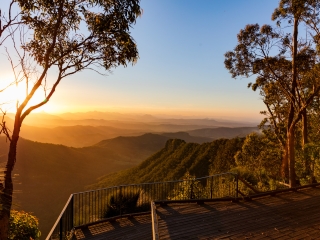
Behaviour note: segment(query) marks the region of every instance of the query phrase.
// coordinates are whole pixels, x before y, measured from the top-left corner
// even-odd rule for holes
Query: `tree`
[[[275,139],[269,138],[265,135],[259,135],[256,133],[252,133],[247,136],[241,150],[236,153],[235,158],[237,166],[245,169],[250,171],[254,176],[258,182],[263,183],[266,177],[269,178],[275,179],[277,175],[279,166],[281,162],[280,160],[279,162],[280,154],[278,143],[273,140]]]
[[[24,82],[26,90],[26,95],[22,101],[16,103],[17,107],[12,133],[5,133],[10,142],[9,151],[4,180],[4,194],[0,194],[0,200],[4,207],[0,212],[0,239],[7,239],[9,219],[12,202],[13,185],[11,176],[16,160],[16,153],[20,130],[24,119],[34,110],[46,104],[51,98],[62,79],[86,69],[97,71],[101,68],[107,70],[117,66],[135,62],[138,57],[137,47],[129,31],[141,12],[138,0],[113,0],[109,1],[95,0],[52,0],[48,1],[40,0],[16,0],[21,10],[21,23],[26,29],[20,29],[21,49],[18,45],[15,49],[18,57],[18,65],[12,65],[15,75],[20,77],[14,80],[18,83]],[[44,100],[36,103],[30,103],[36,93],[44,89]],[[47,77],[49,69],[53,69],[57,72],[56,77],[50,87]],[[11,37],[15,47],[16,46],[16,38]],[[10,56],[8,60],[14,60]]]
[[[280,94],[283,98],[282,107],[286,106],[287,117],[280,120],[285,122],[286,132],[282,165],[282,175],[288,178],[290,186],[294,187],[296,183],[295,164],[295,132],[296,126],[303,116],[306,122],[306,112],[307,108],[318,94],[320,89],[320,82],[318,77],[319,69],[319,53],[317,49],[318,44],[319,22],[319,2],[315,0],[314,1],[296,0],[281,0],[278,8],[276,8],[272,16],[272,20],[277,20],[278,28],[274,28],[269,25],[265,25],[261,27],[257,24],[249,25],[238,34],[238,44],[234,50],[226,53],[225,65],[234,78],[241,76],[247,77],[255,75],[257,80],[253,84],[249,84],[254,90],[259,89],[263,96],[271,118],[269,118],[274,126],[275,132],[278,127],[275,112],[276,108],[271,109],[269,100],[276,94]],[[299,24],[304,22],[311,39],[298,39],[298,34]],[[285,32],[281,26],[282,20],[288,20],[288,26],[292,26],[292,34]]]
[[[196,180],[195,176],[190,175],[189,171],[184,176],[183,181],[178,183],[178,184],[173,190],[169,199],[174,200],[182,200],[193,199],[208,198],[207,193],[201,184],[199,180]]]
[[[8,10],[7,14],[2,11],[2,9],[0,9],[0,45],[2,45],[4,41],[8,38],[8,35],[4,34],[8,31],[5,31],[10,27],[15,26],[13,25],[18,25],[21,23],[18,21],[20,13],[14,14],[13,13],[12,8],[15,2],[15,0],[11,0],[9,4]]]

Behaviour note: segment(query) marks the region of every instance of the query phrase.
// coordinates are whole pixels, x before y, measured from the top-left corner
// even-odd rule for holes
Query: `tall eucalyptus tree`
[[[19,70],[13,69],[23,76],[26,88],[26,94],[23,100],[17,103],[17,108],[12,133],[5,133],[10,142],[8,157],[4,179],[4,189],[0,197],[2,207],[0,211],[0,239],[7,239],[9,216],[12,203],[13,184],[11,175],[16,161],[16,154],[21,126],[24,120],[31,112],[47,103],[53,95],[62,79],[86,69],[92,69],[96,71],[108,70],[117,66],[135,62],[138,57],[137,47],[130,33],[130,29],[141,13],[140,0],[15,0],[21,10],[20,20],[27,30],[29,35],[22,34],[22,36],[28,36],[21,44],[15,43],[19,66]],[[45,88],[43,100],[32,104],[31,101],[39,91],[43,91],[44,86]],[[49,69],[54,69],[56,73],[54,80],[49,87],[47,79]],[[18,39],[13,37],[12,42]]]
[[[241,76],[256,76],[256,79],[252,86],[254,90],[259,88],[264,98],[267,108],[269,100],[275,97],[276,92],[283,97],[283,106],[287,106],[287,116],[285,120],[286,132],[282,165],[282,171],[283,176],[289,179],[289,183],[293,188],[296,184],[295,163],[295,153],[294,149],[295,139],[295,129],[302,116],[306,123],[306,110],[320,90],[319,67],[319,30],[320,22],[318,17],[320,1],[316,0],[281,0],[278,7],[275,10],[272,16],[272,20],[277,21],[278,27],[273,27],[269,25],[259,26],[258,24],[248,25],[238,34],[238,44],[233,51],[225,53],[225,65],[234,78]],[[309,39],[303,39],[299,38],[299,27],[304,22],[309,35]],[[273,114],[272,123],[277,130],[276,120],[274,121],[276,114]],[[292,34],[288,33],[283,29],[292,27]],[[268,108],[269,113],[276,113],[277,108],[272,109]],[[284,27],[282,23],[288,21]],[[272,89],[277,91],[266,91]]]

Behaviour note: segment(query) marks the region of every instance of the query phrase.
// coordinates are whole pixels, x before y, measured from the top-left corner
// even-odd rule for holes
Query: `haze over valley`
[[[236,136],[243,136],[257,129],[258,122],[241,122],[226,120],[204,119],[196,119],[183,117],[177,118],[161,118],[150,115],[142,114],[138,115],[103,112],[89,112],[85,113],[67,113],[58,115],[54,115],[45,113],[36,113],[27,117],[20,133],[22,137],[34,141],[49,143],[60,144],[73,147],[82,147],[94,145],[100,141],[120,136],[137,136],[146,133],[150,133],[163,134],[172,138],[179,138],[190,141],[201,143],[224,137],[229,138]],[[9,128],[13,126],[13,114],[9,114],[6,120]]]

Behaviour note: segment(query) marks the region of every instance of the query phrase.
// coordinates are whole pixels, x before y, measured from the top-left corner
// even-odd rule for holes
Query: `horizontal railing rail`
[[[156,210],[156,206],[154,202],[152,200],[151,205],[151,210],[152,226],[152,232],[153,240],[159,240],[159,236],[158,223],[158,218]]]
[[[71,194],[68,200],[60,214],[58,218],[53,227],[49,233],[46,239],[47,240],[55,240],[70,239],[73,234],[73,227],[74,229],[73,220],[73,194]]]

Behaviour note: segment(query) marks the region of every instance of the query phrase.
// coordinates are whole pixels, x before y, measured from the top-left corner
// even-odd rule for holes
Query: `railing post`
[[[236,182],[235,196],[236,200],[238,197],[238,174],[235,174]]]
[[[211,178],[211,196],[210,194],[211,198],[210,196],[211,200],[213,196],[213,175]]]
[[[72,228],[73,229],[75,225],[74,212],[74,207],[75,209],[74,202],[74,196],[72,193],[72,198],[70,203],[71,207],[71,214],[70,212],[71,217],[70,215]]]
[[[193,182],[191,179],[191,194],[190,199],[194,199],[193,186]]]
[[[62,234],[63,230],[62,223],[62,218],[61,216],[59,223],[59,236],[60,240],[64,239],[63,238],[63,232]]]
[[[119,205],[120,211],[120,216],[122,216],[122,206],[123,208],[122,201],[122,195],[121,186],[118,187],[119,191],[119,201],[120,207]]]

